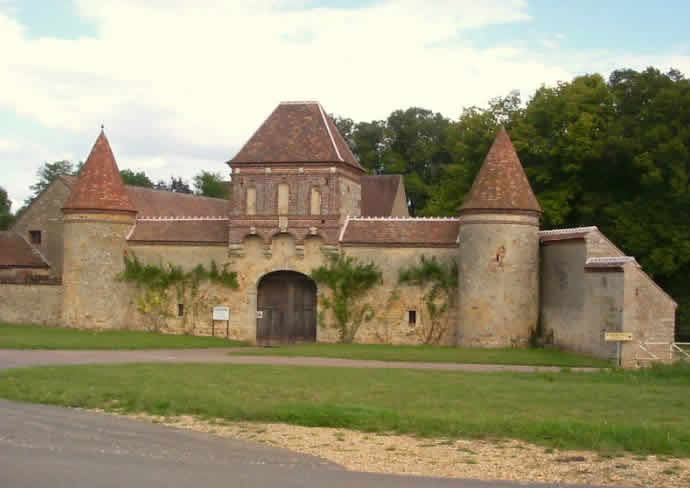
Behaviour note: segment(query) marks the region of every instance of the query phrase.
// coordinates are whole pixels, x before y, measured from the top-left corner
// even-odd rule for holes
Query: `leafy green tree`
[[[11,207],[12,203],[8,196],[7,192],[4,188],[0,187],[0,231],[9,229],[14,221],[14,217],[11,211]]]
[[[193,178],[193,183],[195,190],[195,194],[210,197],[227,199],[229,186],[228,182],[223,179],[221,174],[216,172],[202,171]]]
[[[33,194],[25,200],[25,206],[31,204],[36,197],[55,180],[56,177],[60,175],[76,175],[81,167],[81,163],[75,168],[72,162],[65,160],[49,163],[43,163],[37,171],[37,175],[38,181],[29,187]]]
[[[121,176],[124,184],[134,186],[149,188],[153,188],[154,184],[143,171],[135,172],[129,169],[125,169],[120,171]]]

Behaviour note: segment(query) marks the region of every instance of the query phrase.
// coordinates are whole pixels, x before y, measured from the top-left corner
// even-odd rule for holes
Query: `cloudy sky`
[[[606,75],[620,66],[642,69],[651,64],[665,71],[673,66],[690,76],[690,37],[687,30],[690,7],[688,0],[639,1],[635,0],[251,0],[0,0],[0,185],[8,190],[16,211],[28,194],[39,164],[62,159],[85,160],[103,122],[121,168],[143,170],[155,180],[173,175],[188,178],[203,169],[228,173],[224,163],[233,155],[280,100],[320,100],[328,112],[361,120],[384,119],[393,109],[423,106],[455,119],[465,105],[485,105],[490,98],[518,89],[527,98],[543,83],[550,85],[578,74],[600,72]]]

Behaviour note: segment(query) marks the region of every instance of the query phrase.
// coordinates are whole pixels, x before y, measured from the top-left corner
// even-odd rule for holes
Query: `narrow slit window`
[[[289,185],[286,183],[280,183],[278,186],[278,215],[288,215],[289,199]]]
[[[183,317],[184,315],[184,304],[180,303],[178,305],[178,317]]]
[[[247,189],[246,197],[247,215],[256,215],[256,188],[251,187]]]
[[[42,242],[42,232],[39,230],[31,230],[30,232],[29,230],[30,242],[33,244],[41,244]]]
[[[411,327],[415,327],[417,322],[417,311],[415,310],[409,310],[408,313],[408,325]]]
[[[319,190],[315,188],[311,188],[311,215],[321,215],[321,194]]]

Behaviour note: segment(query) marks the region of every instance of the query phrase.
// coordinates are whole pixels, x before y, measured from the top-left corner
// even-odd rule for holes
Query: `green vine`
[[[444,264],[437,261],[435,256],[428,260],[423,254],[418,265],[399,270],[399,283],[420,286],[428,289],[423,298],[428,316],[428,321],[422,321],[422,326],[415,330],[424,344],[439,344],[450,327],[447,318],[447,311],[454,305],[457,294],[458,282],[458,267],[455,260],[448,264]]]
[[[352,343],[361,325],[372,320],[374,316],[374,309],[367,303],[357,303],[361,298],[376,285],[382,282],[382,273],[373,262],[366,264],[360,263],[354,258],[341,253],[329,256],[327,265],[323,265],[311,271],[311,277],[318,283],[324,284],[330,291],[330,297],[321,295],[322,302],[324,309],[331,310],[336,321],[332,326],[338,329],[340,343]],[[322,313],[319,318],[321,325],[325,323]]]
[[[125,254],[124,259],[125,269],[117,276],[118,280],[135,284],[138,289],[142,290],[137,300],[138,310],[148,316],[152,321],[150,329],[157,331],[161,330],[167,319],[172,316],[170,309],[171,295],[170,291],[174,288],[178,302],[183,303],[187,301],[191,302],[191,314],[184,314],[184,322],[187,323],[189,317],[195,318],[198,314],[201,305],[205,303],[208,297],[200,293],[201,283],[207,282],[233,289],[238,288],[237,273],[227,270],[227,265],[220,269],[214,260],[208,270],[201,263],[190,271],[186,271],[180,266],[169,263],[162,265],[155,265],[141,262],[135,254],[129,255]]]

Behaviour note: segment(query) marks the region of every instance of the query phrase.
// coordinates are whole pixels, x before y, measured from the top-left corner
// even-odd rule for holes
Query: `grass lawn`
[[[115,330],[98,332],[73,329],[18,325],[0,324],[0,349],[154,349],[205,348],[230,347],[244,345],[244,343],[219,338],[161,334],[137,331]]]
[[[558,448],[583,448],[612,453],[625,450],[642,454],[660,454],[690,457],[690,364],[639,371],[609,371],[597,373],[464,373],[437,371],[204,364],[133,364],[44,367],[0,371],[0,397],[15,400],[126,412],[146,412],[158,415],[190,414],[212,419],[282,422],[310,426],[325,426],[369,431],[410,433],[422,436],[516,438]]]
[[[612,362],[552,349],[540,349],[536,348],[524,349],[513,348],[497,349],[459,348],[454,347],[354,344],[306,344],[256,349],[238,352],[235,354],[250,355],[299,356],[394,361],[435,362],[515,365],[582,367],[612,367]]]

